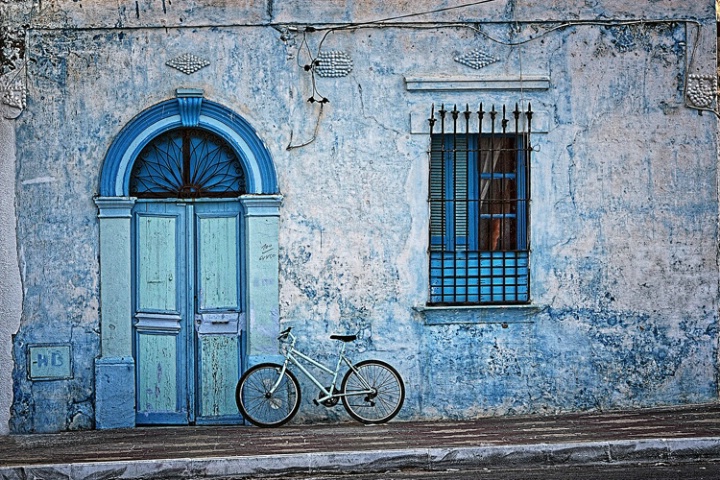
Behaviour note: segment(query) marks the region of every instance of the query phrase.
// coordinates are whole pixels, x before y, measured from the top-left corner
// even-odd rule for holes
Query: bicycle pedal
[[[313,399],[313,403],[317,406],[319,406],[320,405],[317,399]]]

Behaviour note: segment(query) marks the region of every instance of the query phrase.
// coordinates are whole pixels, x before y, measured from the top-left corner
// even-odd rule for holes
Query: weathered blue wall
[[[507,0],[402,21],[469,22],[464,26],[412,28],[399,24],[304,34],[287,26],[364,21],[410,13],[404,8],[383,2],[359,1],[311,7],[305,2],[226,5],[210,1],[193,9],[148,0],[118,11],[116,2],[61,2],[32,11],[26,37],[27,105],[17,124],[17,237],[23,288],[22,324],[12,340],[14,359],[11,430],[21,432],[94,427],[93,361],[99,354],[98,212],[93,202],[105,153],[122,127],[143,110],[173,96],[176,88],[202,88],[208,98],[244,115],[265,142],[275,162],[283,202],[280,219],[280,324],[294,326],[301,342],[323,357],[334,347],[326,336],[337,331],[360,331],[356,358],[380,357],[397,366],[406,380],[407,398],[399,419],[469,418],[490,415],[624,408],[718,400],[717,116],[698,110],[685,93],[693,75],[715,75],[715,15],[713,2],[629,2],[612,0],[575,3],[557,1],[535,6]],[[531,307],[427,310],[427,118],[431,104],[511,104],[530,101],[536,113],[532,170],[531,253]],[[72,379],[29,380],[28,345],[67,344],[72,348]],[[341,51],[352,59],[352,72],[346,77],[315,78],[318,94],[331,99],[323,108],[306,100],[312,95],[312,76],[303,68],[322,43],[322,51]],[[166,62],[188,51],[211,64],[190,76],[169,67]],[[447,78],[476,81],[504,79],[511,89],[480,86],[460,91],[447,87]],[[454,59],[478,48],[497,61],[476,70]],[[299,421],[348,418],[313,406],[308,393]],[[413,78],[426,87],[432,81],[446,82],[445,88],[412,90],[405,81]],[[531,78],[544,79],[548,88],[525,89]],[[413,11],[433,10],[435,2],[413,2]]]

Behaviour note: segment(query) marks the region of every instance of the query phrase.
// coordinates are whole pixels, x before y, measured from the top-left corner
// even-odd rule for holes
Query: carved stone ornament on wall
[[[353,70],[353,64],[352,60],[348,54],[342,51],[331,50],[333,51],[324,51],[319,54],[316,60],[315,72],[321,77],[345,77]]]
[[[4,75],[0,76],[0,106],[2,106],[2,114],[4,118],[12,119],[20,115],[26,104],[26,90],[23,82],[24,76],[24,67],[17,70],[12,71]]]
[[[715,75],[690,74],[688,78],[687,93],[687,100],[694,106],[700,108],[710,108],[718,95],[717,84],[717,79]]]
[[[457,62],[475,69],[480,69],[485,67],[500,60],[489,52],[485,46],[481,46],[463,55],[458,55],[453,59]]]
[[[192,54],[186,53],[166,62],[166,65],[176,69],[188,75],[192,74],[210,65],[209,61]]]

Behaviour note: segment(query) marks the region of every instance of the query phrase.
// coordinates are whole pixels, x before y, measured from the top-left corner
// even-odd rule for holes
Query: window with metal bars
[[[530,135],[532,114],[530,104],[524,112],[516,105],[514,110],[508,113],[506,108],[483,111],[482,103],[477,111],[446,110],[444,106],[436,112],[433,107],[430,119],[430,253],[430,282],[429,305],[513,304],[529,303],[529,278]]]

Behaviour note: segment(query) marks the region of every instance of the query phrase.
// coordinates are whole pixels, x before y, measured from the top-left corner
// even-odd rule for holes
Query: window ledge
[[[505,326],[509,324],[534,323],[534,317],[544,309],[540,306],[534,305],[516,305],[494,306],[417,306],[413,309],[424,316],[426,325],[482,324],[501,324]]]

